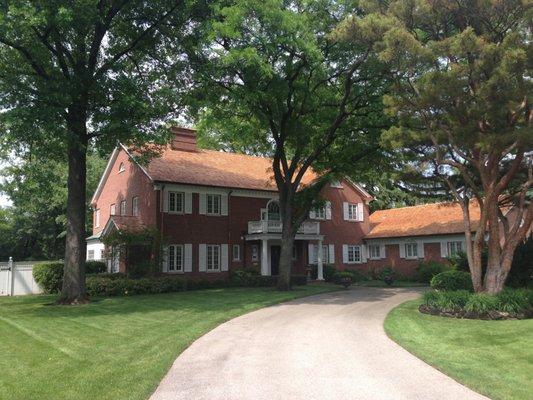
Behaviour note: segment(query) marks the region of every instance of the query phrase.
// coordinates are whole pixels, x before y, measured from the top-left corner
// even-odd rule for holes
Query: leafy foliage
[[[64,264],[63,262],[49,262],[37,264],[33,266],[33,276],[36,282],[38,283],[45,293],[59,293],[62,287]]]
[[[420,262],[416,268],[417,274],[417,278],[419,282],[430,283],[433,277],[443,272],[448,269],[444,264],[438,263],[434,261],[429,261],[427,262]]]
[[[107,269],[106,263],[102,261],[98,261],[90,260],[92,261],[87,261],[85,265],[86,273],[87,274],[101,274],[106,273]]]
[[[433,289],[445,291],[467,290],[472,291],[473,289],[470,273],[462,271],[450,270],[452,271],[446,271],[439,273],[431,278],[430,285]]]

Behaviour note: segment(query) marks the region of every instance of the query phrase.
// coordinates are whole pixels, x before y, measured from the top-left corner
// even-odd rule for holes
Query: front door
[[[271,246],[271,275],[275,276],[279,275],[279,263],[280,259],[281,247],[279,246]]]

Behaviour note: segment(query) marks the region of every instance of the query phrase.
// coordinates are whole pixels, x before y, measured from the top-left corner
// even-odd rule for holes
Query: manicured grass
[[[448,318],[423,314],[416,310],[421,301],[415,300],[403,304],[392,310],[385,320],[385,330],[390,337],[413,354],[451,377],[476,391],[496,400],[506,400],[531,399],[533,392],[533,320],[484,321]]]
[[[380,280],[370,280],[366,281],[361,281],[356,283],[357,286],[372,287],[420,287],[429,286],[426,284],[417,282],[405,281],[397,281],[393,282],[393,284],[389,286],[384,281]]]
[[[156,295],[100,299],[83,306],[56,306],[50,305],[56,298],[52,296],[37,296],[0,298],[0,399],[116,399],[147,399],[178,355],[197,338],[221,323],[244,313],[269,305],[304,296],[335,290],[332,285],[308,285],[289,292],[279,292],[269,288],[241,288],[195,291]]]

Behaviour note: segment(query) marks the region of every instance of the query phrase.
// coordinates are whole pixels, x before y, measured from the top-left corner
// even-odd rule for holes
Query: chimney
[[[197,147],[196,132],[195,130],[179,127],[172,127],[170,132],[174,135],[171,141],[171,148],[174,150],[197,152]]]

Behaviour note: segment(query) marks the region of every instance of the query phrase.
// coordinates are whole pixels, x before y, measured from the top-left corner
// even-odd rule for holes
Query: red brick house
[[[145,167],[137,163],[134,156],[123,146],[118,146],[112,154],[92,200],[94,215],[93,237],[88,238],[87,259],[104,258],[100,236],[117,229],[156,228],[167,239],[161,268],[161,272],[182,274],[195,278],[221,277],[236,268],[255,267],[264,275],[278,274],[281,239],[281,226],[276,188],[272,176],[270,159],[245,155],[197,149],[195,131],[175,127],[173,142]],[[346,179],[326,187],[320,196],[327,201],[322,209],[311,212],[295,237],[293,273],[304,274],[309,265],[318,265],[320,280],[323,263],[333,264],[339,269],[354,269],[364,271],[391,266],[405,275],[412,275],[419,262],[431,260],[444,262],[446,257],[465,249],[461,210],[458,205],[442,203],[378,211],[369,216],[369,203],[373,198],[360,186]],[[125,265],[115,257],[114,261],[108,260],[111,271],[124,271]],[[311,183],[316,176],[311,172],[304,177],[303,184]],[[476,208],[470,213],[476,217]]]

